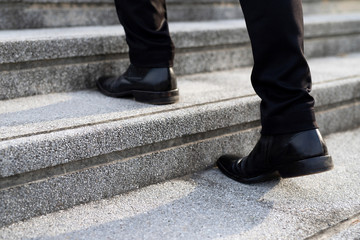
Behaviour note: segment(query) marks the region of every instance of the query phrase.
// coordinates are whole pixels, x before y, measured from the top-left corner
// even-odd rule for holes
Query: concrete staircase
[[[250,45],[244,21],[240,19],[228,19],[242,16],[231,12],[237,10],[232,7],[233,1],[169,1],[169,10],[174,7],[183,8],[189,15],[178,18],[184,20],[208,20],[201,22],[172,22],[170,27],[177,49],[175,70],[179,76],[181,102],[167,106],[155,106],[135,102],[130,99],[114,99],[103,96],[94,89],[94,80],[101,75],[120,74],[128,65],[127,48],[121,26],[80,26],[95,24],[114,24],[100,21],[102,16],[85,18],[88,10],[113,8],[108,1],[55,1],[25,0],[11,2],[0,1],[2,17],[18,9],[22,17],[31,16],[20,11],[39,11],[33,21],[18,20],[14,24],[2,18],[0,35],[0,185],[0,226],[88,202],[112,196],[151,184],[201,170],[213,165],[219,155],[226,153],[234,153],[243,155],[249,152],[259,136],[259,100],[252,89],[249,80],[252,60]],[[306,15],[306,52],[313,74],[318,121],[324,134],[353,128],[360,125],[360,53],[360,20],[360,4],[356,1],[314,1],[304,1],[304,11],[317,15]],[[188,9],[209,8],[205,11],[219,11],[219,15],[204,14],[207,18],[194,19]],[[53,21],[67,7],[66,14],[73,14],[80,18],[61,17],[70,22]],[[343,13],[333,15],[334,8]]]
[[[289,179],[277,179],[272,181],[250,185],[242,184],[228,178],[215,168],[211,168],[181,177],[165,181],[113,197],[76,206],[70,209],[56,212],[0,228],[0,239],[22,240],[26,239],[47,240],[62,240],[69,239],[96,240],[100,239],[113,240],[119,239],[134,240],[142,239],[151,240],[165,239],[170,240],[197,240],[210,239],[233,240],[271,240],[284,239],[329,240],[357,240],[360,235],[360,211],[359,186],[360,170],[359,160],[360,154],[360,128],[344,132],[336,133],[326,136],[325,140],[335,163],[335,169],[324,173]]]

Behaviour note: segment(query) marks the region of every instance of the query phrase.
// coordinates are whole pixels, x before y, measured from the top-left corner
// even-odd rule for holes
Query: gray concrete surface
[[[125,151],[117,152],[79,161],[40,171],[2,180],[0,195],[0,226],[17,221],[71,207],[80,204],[109,197],[155,183],[181,176],[213,166],[214,162],[219,156],[228,152],[239,154],[248,153],[257,140],[259,133],[259,128],[234,132],[224,130],[211,135],[207,134],[202,134],[195,136],[185,137]],[[239,142],[248,143],[239,147]],[[89,150],[85,145],[83,150]],[[3,184],[10,184],[4,187]]]
[[[254,94],[249,81],[250,68],[237,70],[180,77],[179,84],[182,97],[179,103],[168,106],[156,106],[134,102],[133,100],[108,98],[95,91],[50,95],[4,101],[0,109],[0,153],[6,161],[1,162],[1,176],[5,177],[41,168],[52,166],[99,155],[168,140],[179,137],[255,121],[259,120],[259,113],[253,109],[258,104],[259,100]],[[360,57],[359,53],[343,57],[335,57],[310,61],[310,65],[314,70],[314,95],[317,102],[317,106],[324,115],[319,114],[319,122],[326,133],[345,129],[357,122],[356,110],[359,105],[354,101],[360,97],[360,84],[358,63]],[[349,111],[354,113],[348,115],[345,122],[336,112],[328,111],[327,106],[334,106],[343,104],[356,104],[351,108],[345,108],[345,114]],[[151,131],[156,128],[160,132],[155,135]],[[161,128],[165,120],[168,128]],[[128,138],[133,135],[142,137],[140,138]],[[145,129],[150,130],[145,135]],[[106,142],[97,139],[107,139]],[[230,116],[225,118],[221,116]]]
[[[231,153],[245,155],[258,138],[258,128],[249,128],[257,123],[243,124],[222,128],[212,131],[166,140],[156,143],[159,136],[164,130],[156,124],[148,126],[135,126],[134,131],[124,137],[139,145],[139,146],[94,157],[86,158],[100,152],[113,151],[123,144],[123,138],[116,138],[117,132],[103,133],[79,133],[77,137],[52,140],[44,137],[40,143],[32,142],[27,145],[18,147],[13,153],[21,158],[13,164],[6,163],[14,170],[18,169],[31,171],[32,167],[40,169],[1,179],[1,187],[0,200],[3,204],[0,208],[0,225],[6,224],[66,208],[83,203],[108,197],[154,183],[197,171],[212,166],[220,154]],[[360,103],[356,107],[346,106],[321,112],[319,116],[327,121],[318,123],[331,125],[330,132],[348,129],[360,124],[359,116],[356,123],[348,120],[353,118],[354,112],[360,112]],[[212,115],[205,113],[202,117],[216,121],[215,116],[225,117],[232,116],[230,109],[226,109],[222,116],[222,111],[216,112]],[[178,129],[172,123],[162,127],[179,133],[187,128],[182,125]],[[195,127],[192,121],[182,121],[182,119],[173,119],[192,127]],[[156,142],[149,145],[144,144],[143,139]],[[166,132],[165,138],[173,136]],[[195,121],[199,124],[197,128],[201,127],[201,121]],[[138,140],[134,141],[133,136],[137,136]],[[239,142],[248,144],[239,146]],[[55,164],[52,168],[46,164]],[[97,150],[99,143],[102,148]],[[9,155],[13,149],[9,148]],[[55,165],[64,162],[65,164]],[[26,153],[18,152],[22,150]],[[10,169],[5,167],[5,171]]]
[[[348,239],[359,240],[360,238],[360,216],[359,218],[353,221],[348,228],[347,228],[342,231],[331,237],[331,240],[341,240]]]
[[[247,239],[301,239],[317,236],[311,239],[322,239],[324,230],[328,233],[342,222],[360,212],[359,186],[360,169],[358,161],[360,150],[360,128],[351,131],[332,134],[325,139],[333,157],[335,168],[329,172],[309,176],[290,179],[281,179],[265,183],[250,185],[244,185],[227,178],[216,169],[199,172],[195,174],[150,186],[111,198],[75,207],[71,209],[34,218],[28,221],[16,223],[0,229],[0,239]],[[359,239],[359,224],[355,219],[348,228],[333,232],[325,239]]]
[[[41,1],[33,0],[27,1],[0,1],[0,15],[2,16],[0,20],[0,29],[46,28],[53,27],[57,27],[103,25],[111,25],[118,24],[118,22],[113,1],[88,0],[84,1],[80,0],[53,0]],[[179,21],[196,21],[233,19],[242,18],[242,12],[238,0],[219,0],[205,1],[201,0],[187,1],[176,1],[167,1],[168,18],[170,22]],[[357,0],[326,1],[317,0],[313,1],[303,1],[303,7],[305,15],[314,14],[339,13],[360,11],[360,5]]]
[[[94,27],[29,30],[17,31],[0,31],[0,51],[4,54],[0,55],[0,99],[4,99],[56,92],[65,92],[91,88],[95,86],[95,80],[99,77],[105,75],[114,75],[122,73],[128,65],[127,48],[121,26],[108,26],[106,27]],[[175,23],[170,26],[173,38],[177,48],[177,52],[175,60],[175,71],[179,75],[226,70],[251,65],[252,59],[249,41],[244,22],[240,20],[204,22],[190,23]],[[305,51],[308,57],[317,57],[341,54],[360,51],[360,31],[359,27],[360,19],[359,14],[348,14],[344,15],[333,15],[310,17],[306,22],[306,39]]]
[[[0,142],[0,190],[0,215],[1,225],[66,208],[86,202],[108,197],[154,183],[198,171],[213,165],[219,155],[230,152],[243,155],[250,151],[258,137],[259,124],[258,99],[253,93],[249,83],[249,68],[245,69],[181,77],[179,84],[184,90],[180,103],[168,106],[155,106],[137,103],[129,99],[115,99],[105,97],[95,91],[35,97],[5,101],[0,110],[2,135],[7,137]],[[357,65],[359,54],[323,59],[314,59],[310,65],[315,66],[314,73],[316,80],[314,92],[317,103],[317,119],[323,134],[349,129],[360,125],[360,82]],[[237,88],[242,90],[235,91],[234,84],[238,79]],[[249,143],[239,147],[238,142]]]
[[[166,110],[173,110],[223,100],[251,95],[255,95],[250,82],[251,67],[226,71],[184,76],[179,78],[179,87],[181,91],[181,100],[178,104],[161,107],[137,103],[132,100],[109,98],[93,90],[68,93],[61,93],[2,101],[0,108],[0,140],[35,134],[62,129],[72,128],[92,124],[113,121]],[[358,63],[360,59],[360,54],[352,54],[347,56],[312,59],[308,62],[312,70],[315,97],[318,107],[358,98],[357,78],[360,74]],[[335,89],[329,93],[329,86]],[[340,90],[347,93],[340,95]]]
[[[0,38],[2,54],[0,59],[0,63],[13,63],[40,60],[77,57],[84,56],[92,56],[102,54],[113,54],[126,53],[127,49],[123,29],[119,26],[93,26],[89,27],[61,28],[46,29],[16,30],[0,31]],[[229,44],[239,44],[248,42],[244,20],[223,20],[221,21],[214,21],[187,23],[183,22],[169,24],[176,45],[178,49],[193,47],[205,47]],[[327,37],[335,35],[360,33],[359,24],[360,18],[358,13],[351,13],[347,14],[306,16],[305,21],[306,27],[305,36],[309,38],[319,37],[317,36]]]

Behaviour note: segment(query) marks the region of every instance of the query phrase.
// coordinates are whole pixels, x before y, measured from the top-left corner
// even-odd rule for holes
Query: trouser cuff
[[[311,110],[289,113],[291,114],[285,115],[273,116],[268,118],[262,117],[261,121],[262,125],[262,129],[261,134],[264,135],[276,135],[304,131],[318,128],[315,117],[314,109],[309,109]]]
[[[157,68],[168,67],[173,67],[174,50],[164,51],[163,52],[157,51],[153,51],[149,50],[143,51],[130,50],[129,54],[130,60],[130,61],[134,66],[141,67]]]

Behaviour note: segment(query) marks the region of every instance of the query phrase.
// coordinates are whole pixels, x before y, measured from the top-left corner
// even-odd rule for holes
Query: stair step
[[[0,49],[3,54],[0,57],[0,99],[9,99],[53,92],[65,92],[93,88],[98,77],[105,75],[119,75],[128,67],[128,49],[122,28],[117,26],[108,26],[106,27],[89,27],[4,31],[0,31]],[[252,57],[250,44],[244,20],[225,20],[227,21],[174,23],[170,26],[173,38],[177,48],[177,52],[175,60],[175,72],[179,75],[230,69],[252,65]],[[306,37],[305,50],[307,57],[317,57],[341,54],[360,51],[360,14],[347,14],[345,15],[318,15],[305,17],[305,33]]]
[[[31,239],[43,240],[56,239],[122,239],[132,240],[139,239],[155,240],[162,239],[170,240],[209,239],[236,239],[240,240],[257,239],[265,240],[284,239],[310,239],[353,240],[358,239],[360,231],[359,217],[360,167],[359,163],[360,153],[360,127],[355,130],[333,134],[325,138],[335,165],[333,170],[325,173],[297,178],[276,180],[252,185],[240,184],[226,177],[217,169],[210,169],[150,186],[111,198],[77,206],[68,210],[50,214],[14,224],[0,229],[0,236],[4,239],[18,240]]]
[[[12,29],[62,27],[79,26],[102,25],[113,25],[118,24],[116,13],[113,0],[48,0],[44,1],[34,0],[21,0],[17,1],[0,1],[0,29]],[[238,0],[214,0],[210,1],[198,0],[189,1],[169,0],[167,2],[169,21],[200,21],[232,19],[242,18],[242,12]],[[303,1],[303,6],[305,15],[313,14],[340,13],[360,11],[360,3],[356,0],[341,0],[333,1],[311,0],[309,1]]]
[[[244,155],[249,152],[259,136],[260,120],[258,108],[259,100],[252,90],[250,82],[250,68],[241,68],[233,70],[184,76],[179,78],[179,86],[181,93],[181,100],[177,104],[165,106],[155,106],[135,102],[130,99],[115,99],[106,97],[93,90],[88,90],[69,93],[60,93],[2,101],[0,107],[0,203],[0,226],[14,222],[118,194],[154,183],[180,176],[212,166],[218,157],[225,153]],[[360,125],[360,70],[358,66],[360,59],[360,53],[342,56],[312,59],[309,62],[313,74],[314,88],[313,94],[316,100],[317,119],[323,134],[350,129]]]

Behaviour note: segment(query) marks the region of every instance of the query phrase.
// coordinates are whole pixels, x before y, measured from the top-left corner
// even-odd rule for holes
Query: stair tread
[[[226,108],[242,106],[242,112],[235,116],[236,121],[249,122],[259,120],[258,106],[259,100],[252,88],[249,80],[251,68],[242,68],[233,70],[184,76],[179,78],[179,86],[181,93],[181,99],[179,103],[165,106],[157,106],[135,102],[130,99],[117,99],[104,96],[95,90],[91,90],[29,97],[3,101],[0,107],[0,151],[9,155],[11,151],[26,155],[32,152],[37,156],[40,165],[56,164],[71,161],[70,157],[53,159],[39,156],[50,156],[52,147],[56,147],[59,141],[63,144],[68,140],[69,154],[75,154],[69,144],[80,144],[76,141],[85,142],[90,139],[96,139],[92,134],[109,132],[114,135],[116,131],[125,131],[121,134],[129,134],[140,137],[141,133],[127,133],[127,131],[142,131],[140,125],[146,128],[158,123],[176,122],[185,117],[189,121],[195,121],[191,116],[205,112],[212,113]],[[360,57],[360,52],[343,56],[312,59],[309,62],[313,75],[315,92],[323,86],[345,84],[351,83],[358,87],[360,82],[360,71],[358,64]],[[158,133],[137,139],[131,138],[123,140],[114,146],[110,143],[94,143],[99,150],[85,152],[87,157],[133,147],[138,145],[179,137],[184,135],[221,128],[222,122],[214,122],[210,119],[202,119],[203,123],[198,123],[191,127],[177,130],[162,129],[163,133]],[[16,161],[22,162],[21,156],[13,155],[14,162],[3,162],[2,176],[12,175],[11,171],[22,172],[29,168],[36,169],[37,165],[31,162],[17,164]],[[354,92],[345,94],[320,96],[317,104],[317,108],[338,101],[350,101],[360,93]],[[52,145],[44,152],[38,153],[35,144]],[[35,148],[26,153],[22,146],[26,148]],[[102,150],[97,144],[104,145]],[[223,116],[228,119],[233,116]],[[73,156],[75,161],[78,156]]]
[[[251,68],[248,67],[234,70],[197,74],[179,77],[178,81],[181,94],[181,99],[179,103],[165,106],[157,106],[136,102],[131,99],[122,99],[106,97],[96,90],[88,90],[66,93],[56,93],[2,101],[0,108],[0,140],[12,139],[24,136],[35,135],[52,131],[70,129],[91,124],[102,123],[141,116],[157,112],[170,111],[202,104],[254,95],[250,80]],[[332,81],[342,78],[347,78],[356,76],[360,76],[360,69],[357,67],[360,60],[360,54],[351,54],[341,57],[331,57],[309,60],[309,64],[313,71],[313,81],[315,85],[324,82]],[[336,67],[329,67],[334,65],[336,63]]]
[[[96,35],[103,36],[125,34],[120,25],[113,26],[112,24],[108,26],[89,26],[67,27],[52,28],[30,29],[2,30],[0,32],[0,42],[7,41],[33,40],[54,39],[58,39],[58,37],[62,37],[65,39],[71,37],[81,37],[85,38],[89,35]],[[232,20],[218,20],[187,22],[175,22],[169,23],[171,32],[202,30],[233,29],[231,28],[245,27],[245,21],[242,19],[236,19]],[[353,13],[329,14],[321,14],[304,16],[304,22],[310,24],[314,23],[329,22],[356,21],[360,19],[359,12]]]
[[[1,0],[0,4],[4,5],[0,12],[3,17],[0,22],[0,29],[34,28],[49,27],[54,27],[94,25],[113,25],[118,23],[118,21],[113,1],[109,0],[104,1],[96,0],[32,0],[12,1],[12,2]],[[169,21],[201,21],[214,19],[237,19],[243,17],[238,0],[200,0],[188,1],[171,0],[167,2],[167,6]],[[304,15],[315,14],[334,13],[355,12],[360,10],[360,6],[356,0],[329,1],[315,0],[303,1]]]
[[[109,197],[159,182],[202,170],[211,167],[220,155],[230,153],[242,156],[250,151],[258,139],[260,127],[259,99],[254,93],[250,85],[250,67],[235,70],[192,75],[180,77],[179,82],[182,97],[179,103],[167,106],[155,106],[137,103],[132,100],[107,98],[94,90],[81,91],[65,94],[53,94],[2,101],[0,105],[0,136],[8,136],[7,140],[0,140],[0,201],[5,204],[0,205],[0,226],[67,208],[80,204]],[[314,85],[313,95],[316,101],[316,115],[321,131],[324,135],[353,128],[360,125],[360,74],[358,66],[360,52],[343,56],[311,59],[309,63],[313,73]]]
[[[124,32],[121,26],[87,26],[83,27],[53,28],[45,29],[9,30],[0,31],[0,48],[4,53],[0,58],[0,64],[52,59],[105,54],[111,54],[126,53],[128,50],[124,37]],[[175,45],[179,48],[184,48],[217,45],[222,44],[231,44],[247,42],[248,39],[244,20],[220,20],[218,21],[196,22],[179,22],[170,24],[170,29],[174,39]],[[334,14],[306,16],[304,19],[305,23],[305,37],[311,37],[329,34],[335,34],[358,33],[360,30],[357,26],[360,19],[360,13],[349,13],[345,14]],[[226,30],[234,31],[230,37],[225,34],[219,34],[215,37],[209,39],[204,37],[200,39],[197,37],[207,32],[227,31]],[[327,26],[333,24],[341,24],[333,29]],[[356,23],[351,26],[350,22]],[[241,32],[237,31],[240,29],[244,30]]]
[[[139,189],[107,199],[77,206],[73,208],[24,221],[0,229],[0,234],[5,239],[118,239],[120,235],[122,239],[211,239],[215,237],[226,239],[305,239],[311,236],[324,236],[329,240],[332,234],[347,231],[347,235],[342,234],[334,239],[358,239],[360,226],[357,222],[360,202],[359,195],[360,187],[358,183],[360,168],[358,160],[360,156],[360,128],[350,131],[333,134],[325,138],[335,164],[335,169],[326,173],[291,179],[281,179],[270,182],[253,185],[240,184],[226,177],[217,169],[210,169],[183,177],[170,180]],[[348,223],[340,228],[338,224],[349,219]],[[327,234],[323,234],[324,229],[330,230]]]
[[[68,92],[93,88],[98,77],[106,75],[117,75],[124,71],[128,65],[128,49],[123,30],[120,26],[112,26],[98,27],[85,27],[0,31],[0,50],[3,54],[0,57],[0,100],[57,92]],[[179,22],[171,25],[171,32],[176,48],[174,72],[178,75],[182,75],[232,69],[252,65],[252,58],[249,37],[243,20],[222,20],[224,21],[200,22]],[[360,51],[359,45],[360,39],[360,14],[345,14],[343,15],[330,15],[310,16],[305,19],[305,55],[310,58],[335,55]]]

